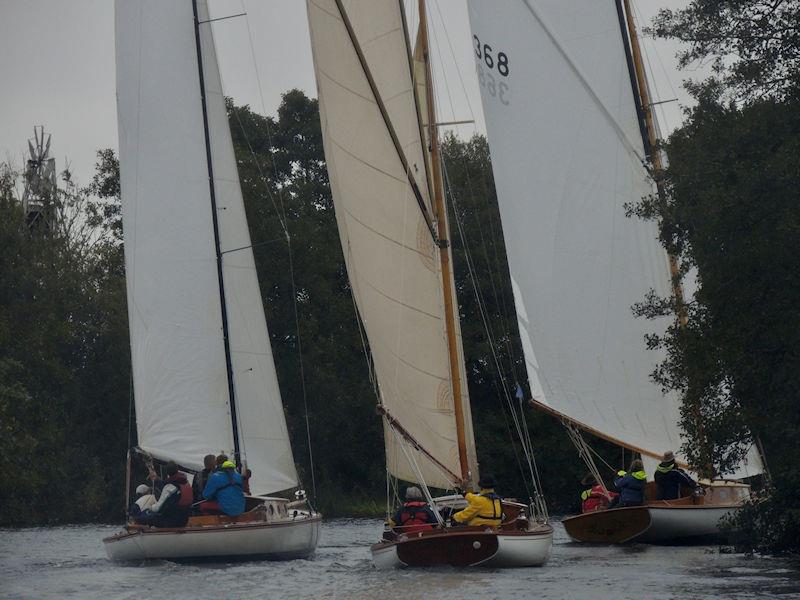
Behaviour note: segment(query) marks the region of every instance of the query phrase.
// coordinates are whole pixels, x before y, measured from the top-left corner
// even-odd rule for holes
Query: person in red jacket
[[[417,486],[412,486],[406,489],[405,498],[405,502],[398,508],[396,513],[388,522],[389,526],[393,528],[399,533],[412,533],[432,529],[438,525],[438,520],[432,509],[424,500],[421,490]]]
[[[593,512],[606,509],[610,503],[619,494],[607,490],[601,485],[597,481],[595,477],[591,475],[586,476],[581,483],[590,487],[584,490],[581,494],[581,513]]]

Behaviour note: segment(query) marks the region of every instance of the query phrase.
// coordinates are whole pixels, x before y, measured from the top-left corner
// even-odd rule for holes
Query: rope
[[[592,475],[603,490],[604,493],[608,494],[608,490],[598,469],[593,459],[591,449],[583,438],[580,430],[574,424],[562,419],[562,423],[565,427],[573,443],[576,447],[580,456],[584,461]]]
[[[406,440],[393,429],[390,424],[390,428],[394,435],[395,440],[399,442],[399,445],[416,476],[427,502],[431,508],[440,526],[445,527],[444,520],[436,507],[427,485],[417,462],[413,455],[410,455],[406,448]]]

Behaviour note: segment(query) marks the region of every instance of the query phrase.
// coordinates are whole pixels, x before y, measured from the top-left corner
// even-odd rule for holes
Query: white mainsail
[[[278,492],[298,485],[262,304],[215,53],[206,0],[164,2],[156,0],[116,0],[116,44],[120,163],[129,314],[138,438],[140,447],[158,458],[173,460],[188,468],[201,468],[204,454],[235,451],[212,207],[202,95],[206,98],[208,137],[218,227],[239,445],[242,460],[252,469],[251,491],[255,494]],[[204,84],[201,88],[194,9],[198,20]]]
[[[357,307],[368,337],[382,405],[434,458],[453,474],[460,474],[459,458],[444,315],[444,298],[438,250],[420,205],[432,215],[430,190],[411,73],[411,65],[401,3],[397,0],[307,0],[310,28],[327,164],[346,264]],[[442,488],[451,487],[454,479],[431,461],[412,453],[419,470],[412,469],[400,446],[401,441],[387,427],[385,433],[388,470],[398,478]],[[465,383],[462,394],[470,472],[477,474],[475,447]],[[459,352],[459,368],[463,370],[463,353]],[[419,199],[410,180],[417,184]],[[401,152],[409,169],[404,168]]]
[[[658,240],[655,224],[625,216],[625,205],[654,192],[642,162],[645,155],[619,19],[614,2],[543,0],[468,0],[473,41],[522,344],[534,400],[588,430],[652,458],[682,446],[678,396],[664,393],[649,377],[664,354],[645,348],[644,335],[665,330],[670,319],[653,321],[634,317],[630,309],[652,288],[662,297],[671,294],[668,259]],[[757,458],[745,466],[751,475],[761,471]]]

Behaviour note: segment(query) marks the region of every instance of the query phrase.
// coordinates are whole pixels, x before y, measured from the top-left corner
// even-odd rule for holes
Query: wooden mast
[[[651,151],[650,158],[653,164],[657,191],[660,198],[664,197],[665,193],[662,176],[663,168],[661,153],[657,146],[658,140],[646,76],[637,32],[634,24],[630,0],[623,0],[625,9],[628,33],[630,39],[633,62],[640,102],[645,121],[648,140]],[[682,327],[686,326],[688,320],[686,314],[683,289],[679,281],[679,271],[677,259],[673,254],[668,253],[671,283],[676,300],[678,321]]]
[[[643,61],[637,32],[634,23],[630,0],[623,0],[635,72],[641,105],[643,110],[653,166],[658,196],[663,199],[666,194],[663,181],[663,164],[660,150],[657,145],[658,141]],[[668,253],[671,283],[676,300],[677,317],[680,326],[685,327],[688,322],[685,305],[683,290],[679,280],[679,272],[677,259],[672,253]],[[701,437],[704,437],[704,427],[699,408],[696,404],[692,409],[693,417]],[[697,466],[702,476],[713,478],[713,465],[707,464]]]
[[[462,397],[462,386],[458,348],[458,343],[456,335],[453,281],[449,239],[438,137],[438,129],[436,123],[432,76],[429,54],[426,8],[425,0],[418,0],[420,37],[425,67],[427,118],[428,118],[432,177],[431,190],[435,215],[437,221],[438,237],[441,242],[439,251],[444,295],[445,319],[457,438],[462,483],[466,484],[470,478]]]

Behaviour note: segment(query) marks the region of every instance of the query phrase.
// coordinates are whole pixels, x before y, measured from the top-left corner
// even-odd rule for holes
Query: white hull
[[[104,545],[109,558],[116,561],[128,561],[150,559],[186,559],[248,557],[258,557],[273,560],[283,560],[307,557],[314,552],[318,542],[321,519],[319,514],[285,521],[240,523],[223,526],[202,527],[162,530],[152,528],[131,532],[126,532],[104,539]]]
[[[650,516],[650,527],[630,541],[654,543],[669,543],[675,541],[701,541],[705,539],[715,539],[725,535],[720,526],[723,519],[736,511],[737,507],[650,507],[648,511]]]
[[[474,562],[456,566],[474,566],[498,568],[512,568],[541,566],[547,562],[551,551],[553,535],[552,528],[548,531],[535,535],[520,536],[511,534],[505,535],[501,533],[491,534],[497,541],[497,550],[490,556]],[[380,569],[387,569],[422,565],[410,565],[401,558],[400,543],[374,544],[371,549],[373,561],[376,567]]]

